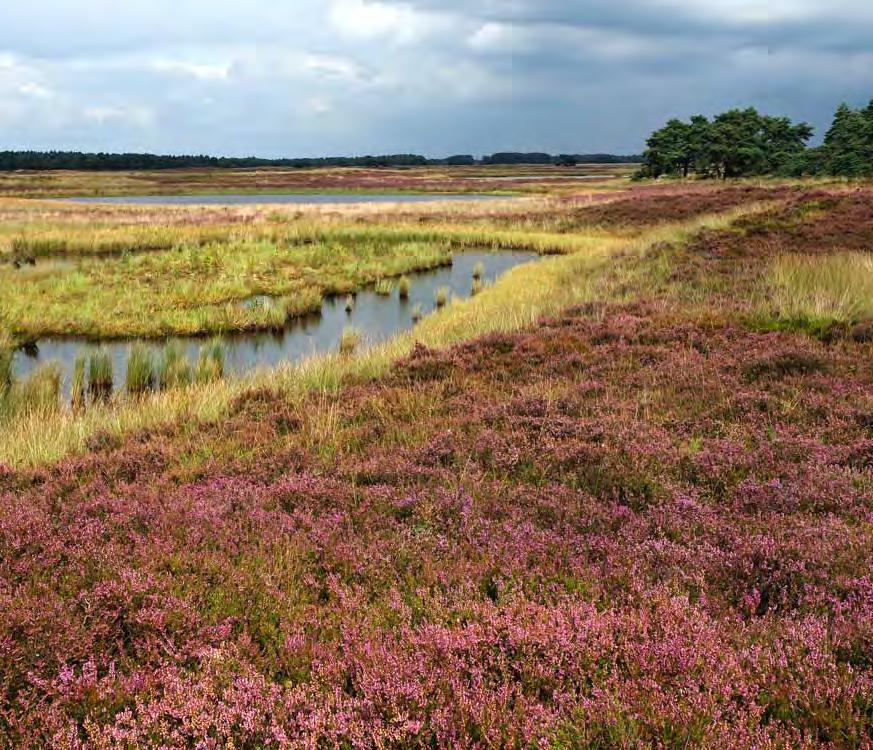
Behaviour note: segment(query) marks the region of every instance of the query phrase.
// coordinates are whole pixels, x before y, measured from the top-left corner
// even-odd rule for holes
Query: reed
[[[394,285],[389,279],[380,279],[375,283],[374,290],[377,295],[382,296],[389,296],[392,294]]]

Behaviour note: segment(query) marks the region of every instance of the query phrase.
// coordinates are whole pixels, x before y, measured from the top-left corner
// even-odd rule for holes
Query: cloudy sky
[[[822,129],[841,99],[859,105],[873,97],[873,3],[866,0],[400,0],[1,0],[0,5],[0,149],[47,148],[279,156],[412,152],[436,155],[514,150],[637,152],[648,132],[667,118],[749,104],[771,113],[806,119]]]

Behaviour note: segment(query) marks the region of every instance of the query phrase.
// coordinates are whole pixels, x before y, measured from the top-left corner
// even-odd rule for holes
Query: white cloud
[[[101,125],[114,122],[124,123],[139,126],[149,125],[154,119],[154,114],[150,108],[134,105],[96,105],[83,108],[82,115],[85,119]]]
[[[159,59],[150,63],[149,67],[157,72],[182,75],[205,81],[226,80],[230,75],[232,68],[232,63],[197,63],[185,60],[175,59]]]
[[[47,99],[52,98],[53,92],[44,86],[34,82],[27,82],[18,86],[18,92],[23,95],[40,99]]]

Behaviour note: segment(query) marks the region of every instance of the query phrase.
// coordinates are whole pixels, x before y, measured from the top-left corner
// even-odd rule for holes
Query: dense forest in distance
[[[643,159],[641,155],[585,154],[567,154],[553,155],[544,153],[500,152],[478,159],[471,155],[456,155],[440,159],[430,159],[416,154],[399,154],[374,156],[272,159],[252,157],[219,157],[203,155],[161,155],[137,153],[88,153],[69,151],[1,151],[0,156],[0,171],[26,170],[30,171],[51,170],[111,171],[198,168],[247,168],[270,167],[301,168],[332,167],[415,167],[431,165],[474,166],[479,164],[498,165],[528,164],[535,165],[617,164],[638,163]]]

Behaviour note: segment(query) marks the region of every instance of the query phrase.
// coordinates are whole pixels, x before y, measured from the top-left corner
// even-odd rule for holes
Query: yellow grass
[[[770,280],[773,291],[773,304],[780,318],[797,319],[849,321],[873,316],[873,253],[847,252],[819,257],[788,255],[779,258],[771,267]]]

